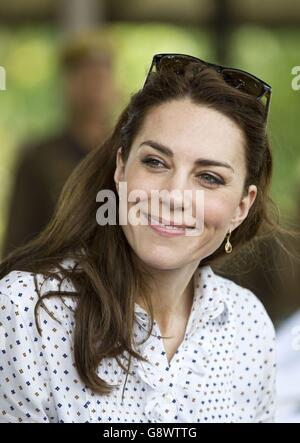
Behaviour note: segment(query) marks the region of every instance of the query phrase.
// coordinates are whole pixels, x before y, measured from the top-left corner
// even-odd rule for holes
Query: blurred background
[[[0,248],[2,257],[43,228],[49,219],[62,186],[73,169],[88,151],[101,143],[132,93],[141,87],[154,53],[172,52],[192,54],[208,61],[244,69],[263,79],[273,87],[269,125],[269,130],[275,161],[272,195],[279,208],[282,219],[288,226],[300,226],[300,144],[299,139],[300,91],[291,86],[296,73],[293,68],[300,65],[300,0],[184,0],[25,0],[1,0],[0,7],[0,221]],[[299,265],[280,251],[271,236],[255,249],[256,265],[250,265],[249,259],[242,259],[238,272],[225,262],[222,273],[254,291],[264,303],[276,327],[300,308],[299,286],[300,280]],[[298,253],[300,248],[296,241],[287,240]]]

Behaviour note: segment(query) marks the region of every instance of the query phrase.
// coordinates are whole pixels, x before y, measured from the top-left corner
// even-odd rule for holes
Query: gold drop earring
[[[227,232],[226,238],[225,251],[227,253],[231,253],[232,249],[232,245],[229,240],[229,239],[231,235],[231,231],[230,229],[228,234]]]

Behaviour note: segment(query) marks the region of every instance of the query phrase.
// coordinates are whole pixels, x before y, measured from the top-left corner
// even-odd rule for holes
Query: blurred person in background
[[[47,225],[53,213],[58,197],[65,182],[73,170],[84,156],[92,149],[103,142],[109,131],[113,118],[114,108],[118,100],[119,95],[113,75],[115,50],[112,39],[107,31],[101,31],[94,33],[83,34],[72,38],[64,43],[60,53],[60,64],[63,76],[64,93],[67,113],[67,124],[63,131],[37,142],[28,144],[21,149],[21,155],[17,162],[16,173],[10,199],[7,224],[3,245],[2,256],[6,256],[11,251],[36,235]]]

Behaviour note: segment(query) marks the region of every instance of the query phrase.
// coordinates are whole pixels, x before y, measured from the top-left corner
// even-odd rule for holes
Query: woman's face
[[[189,211],[192,216],[185,219],[190,227],[194,225],[198,217],[203,217],[203,228],[198,235],[183,235],[188,231],[167,227],[159,227],[149,224],[123,224],[122,228],[129,243],[139,258],[147,265],[159,270],[168,270],[181,268],[193,262],[200,261],[214,252],[222,243],[228,231],[232,231],[245,219],[256,196],[257,188],[252,184],[248,189],[247,195],[243,195],[243,186],[246,174],[246,169],[243,133],[237,125],[218,111],[194,104],[188,98],[165,103],[151,110],[146,117],[142,126],[134,141],[128,158],[125,164],[122,159],[121,148],[118,150],[115,180],[118,186],[120,181],[127,183],[127,193],[136,190],[143,191],[139,204],[143,206],[142,215],[146,217],[150,215],[162,222],[162,207],[165,203],[161,199],[161,205],[156,213],[151,212],[151,190],[159,191],[163,190],[180,192],[182,196],[185,190],[190,191],[192,197],[188,204],[184,199],[171,195],[169,202],[170,215],[168,219],[164,218],[165,225],[177,220],[182,211]],[[196,190],[202,190],[204,212],[199,212],[196,200]],[[136,202],[127,202],[129,211]]]

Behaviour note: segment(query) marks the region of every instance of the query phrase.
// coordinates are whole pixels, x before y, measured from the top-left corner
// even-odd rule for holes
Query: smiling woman
[[[0,324],[5,330],[1,346],[5,356],[1,363],[0,376],[2,421],[61,422],[265,422],[273,421],[275,402],[274,328],[264,308],[253,293],[214,273],[211,266],[216,259],[251,240],[262,229],[276,226],[269,216],[269,192],[272,170],[272,159],[266,131],[267,107],[261,98],[271,89],[257,78],[238,70],[222,69],[185,56],[168,60],[164,70],[160,68],[161,57],[155,58],[156,72],[151,69],[143,88],[134,95],[121,115],[111,136],[80,163],[64,187],[53,219],[38,237],[5,258],[0,267]],[[138,200],[148,223],[99,225],[96,219],[97,208],[96,197],[100,189],[114,192],[120,205],[120,186],[125,181],[128,192],[143,191]],[[157,209],[151,206],[153,190],[168,192],[170,207],[169,216],[164,215],[165,197]],[[181,195],[186,191],[203,192],[204,211],[199,216],[195,198],[184,200]],[[199,235],[185,235],[187,229],[194,230],[198,217],[203,217],[203,229]],[[179,221],[184,212],[189,212],[189,220]],[[127,211],[138,202],[129,199]]]

